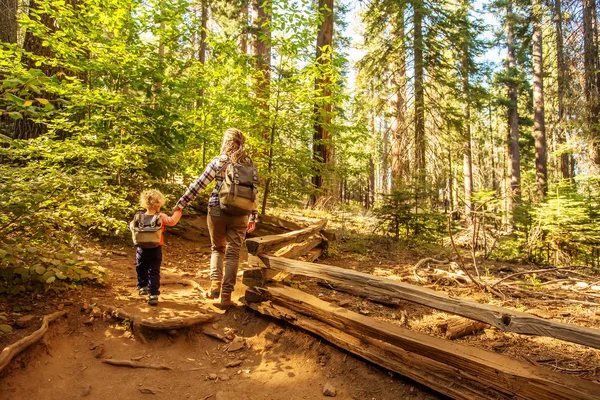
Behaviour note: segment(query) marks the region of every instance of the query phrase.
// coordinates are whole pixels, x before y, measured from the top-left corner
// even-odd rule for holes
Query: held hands
[[[256,227],[256,223],[253,221],[249,222],[248,223],[247,232],[250,233],[254,231]]]

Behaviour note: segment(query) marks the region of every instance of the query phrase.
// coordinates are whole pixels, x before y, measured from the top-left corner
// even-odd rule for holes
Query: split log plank
[[[391,307],[397,307],[402,304],[402,300],[385,295],[380,295],[372,292],[360,287],[351,285],[333,282],[322,280],[318,280],[317,283],[320,286],[341,292],[347,293],[356,296],[369,300],[373,302]]]
[[[306,240],[302,242],[298,243],[294,243],[282,248],[275,252],[275,256],[288,258],[293,259],[297,259],[298,257],[306,255],[308,252],[322,243],[324,239],[321,235],[313,235]]]
[[[282,234],[276,235],[269,235],[255,238],[247,239],[246,244],[249,253],[255,255],[271,250],[276,246],[282,243],[289,242],[298,242],[311,235],[322,230],[328,221],[324,219],[317,223],[303,229]]]
[[[0,354],[0,373],[9,364],[12,359],[28,347],[41,339],[49,328],[49,324],[61,317],[65,316],[68,312],[64,311],[59,311],[54,313],[44,316],[42,320],[42,325],[38,330],[14,343],[5,347]]]
[[[600,349],[600,330],[548,320],[526,313],[491,305],[477,303],[473,301],[452,297],[440,292],[410,284],[338,267],[304,262],[266,255],[260,255],[261,260],[271,269],[327,280],[336,283],[356,286],[379,295],[404,299],[433,308],[489,324],[503,331],[508,331],[521,334],[551,337]]]
[[[558,373],[515,360],[503,355],[475,348],[405,329],[395,325],[379,321],[331,304],[298,290],[288,287],[269,287],[263,290],[267,293],[272,302],[294,312],[319,321],[347,334],[368,342],[371,346],[386,348],[385,354],[389,356],[391,349],[383,345],[390,345],[400,350],[397,354],[411,354],[405,361],[404,370],[423,365],[417,376],[407,376],[429,386],[428,375],[441,373],[456,386],[464,386],[462,393],[457,394],[445,387],[431,387],[454,398],[485,398],[544,399],[597,399],[600,392],[600,384]],[[466,392],[476,392],[478,396],[470,397]]]

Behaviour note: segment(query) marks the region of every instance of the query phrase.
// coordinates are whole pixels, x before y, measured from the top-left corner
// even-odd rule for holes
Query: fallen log
[[[40,340],[48,330],[49,324],[61,317],[65,316],[68,313],[65,311],[60,311],[44,316],[42,320],[42,324],[40,328],[31,334],[10,345],[5,347],[0,354],[0,372],[2,372],[12,359],[28,347]]]
[[[333,266],[310,263],[267,255],[260,255],[261,260],[271,269],[327,280],[331,282],[356,286],[375,294],[408,300],[419,304],[489,324],[501,330],[530,335],[551,337],[600,349],[600,330],[548,320],[522,312],[487,304],[481,304],[473,301],[451,297],[446,294],[422,287]]]
[[[278,245],[288,242],[298,242],[322,230],[328,221],[324,219],[317,223],[303,229],[277,235],[270,235],[247,239],[246,244],[249,254],[255,255],[272,250]]]
[[[466,318],[458,317],[452,317],[437,326],[440,328],[445,335],[446,338],[452,340],[477,333],[483,331],[487,325],[483,323],[478,321],[474,321]]]
[[[249,287],[262,286],[266,285],[269,282],[281,282],[293,276],[291,273],[278,271],[266,268],[251,268],[253,269],[248,269],[242,272],[242,283]]]
[[[321,244],[324,239],[321,235],[313,235],[306,240],[302,242],[298,243],[293,243],[276,251],[275,256],[288,258],[293,259],[297,259],[298,257],[306,255],[309,251]]]
[[[376,294],[364,289],[360,287],[344,284],[337,282],[331,282],[323,280],[318,280],[317,283],[320,286],[341,292],[347,293],[356,296],[369,300],[373,302],[391,307],[396,307],[402,304],[402,300],[394,298],[389,296]]]
[[[424,384],[441,393],[457,399],[504,399],[508,398],[545,400],[556,399],[597,399],[600,392],[599,384],[551,371],[512,359],[506,356],[433,337],[379,321],[331,304],[298,290],[287,287],[269,287],[262,289],[270,298],[270,302],[249,305],[254,309],[285,320],[321,336],[327,340],[366,359]]]

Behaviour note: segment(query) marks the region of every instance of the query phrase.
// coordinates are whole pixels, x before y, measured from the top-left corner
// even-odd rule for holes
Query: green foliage
[[[423,210],[416,207],[416,201],[414,192],[403,190],[395,190],[389,195],[383,195],[380,202],[373,212],[379,223],[376,230],[399,239],[401,235],[406,239],[420,239],[424,240],[440,238],[445,232],[446,220],[445,216],[434,211],[428,210]]]
[[[575,186],[568,184],[557,185],[550,190],[547,199],[532,211],[533,224],[529,237],[529,254],[535,259],[559,265],[569,264],[576,261],[587,262],[593,248],[600,245],[600,229],[598,218],[600,214],[600,205],[597,200],[599,194],[595,182],[591,180],[582,180],[579,191]]]
[[[85,261],[81,258],[73,257],[68,248],[64,247],[62,249],[50,248],[46,246],[27,246],[20,244],[14,240],[5,240],[0,246],[0,294],[8,294],[13,295],[30,290],[51,290],[55,292],[59,292],[76,287],[83,282],[102,283],[106,272],[103,268],[93,262]]]

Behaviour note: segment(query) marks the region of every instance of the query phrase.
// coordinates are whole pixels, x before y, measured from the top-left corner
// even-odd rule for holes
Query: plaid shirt
[[[217,156],[210,161],[202,175],[193,183],[189,187],[185,194],[177,202],[176,207],[183,209],[193,201],[198,195],[204,189],[214,180],[216,181],[215,187],[211,193],[208,203],[209,207],[219,206],[219,198],[218,194],[225,176],[226,167],[229,165],[229,159],[225,156]],[[249,219],[250,222],[255,222],[257,217],[257,210],[253,210]]]

